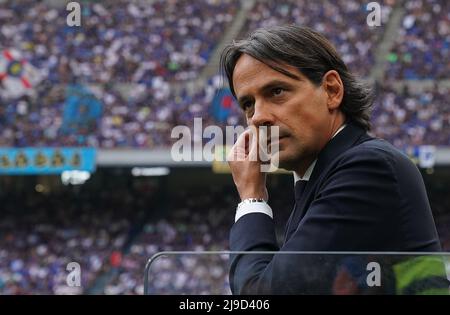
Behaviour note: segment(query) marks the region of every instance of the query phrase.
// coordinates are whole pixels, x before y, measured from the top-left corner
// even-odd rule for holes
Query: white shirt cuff
[[[273,213],[271,208],[267,203],[263,202],[259,202],[255,203],[250,203],[248,204],[244,203],[239,206],[236,212],[235,218],[235,222],[236,222],[243,216],[247,214],[254,213],[262,213],[267,215],[271,218],[273,219]]]

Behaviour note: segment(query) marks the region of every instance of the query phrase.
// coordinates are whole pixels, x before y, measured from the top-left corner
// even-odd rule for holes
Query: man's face
[[[280,135],[279,146],[279,165],[283,168],[296,171],[302,174],[333,135],[336,121],[336,109],[329,109],[329,96],[322,86],[316,86],[294,67],[286,65],[277,65],[281,68],[298,77],[298,79],[290,77],[271,68],[267,65],[244,53],[237,61],[233,74],[233,84],[239,104],[245,113],[248,125],[261,126],[278,126]]]

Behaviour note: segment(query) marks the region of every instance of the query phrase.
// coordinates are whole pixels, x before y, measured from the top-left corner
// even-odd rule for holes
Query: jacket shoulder
[[[341,159],[346,160],[350,159],[353,160],[378,160],[382,159],[384,162],[389,164],[393,167],[400,165],[417,169],[415,165],[406,154],[402,152],[398,149],[388,142],[382,139],[378,138],[374,138],[354,146],[342,154]]]

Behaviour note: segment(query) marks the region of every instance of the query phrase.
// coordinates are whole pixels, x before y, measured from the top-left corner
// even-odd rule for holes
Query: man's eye
[[[282,88],[274,88],[272,91],[272,95],[277,96],[281,95],[284,91],[284,89]]]
[[[252,106],[251,102],[244,102],[241,106],[244,111],[251,107]]]

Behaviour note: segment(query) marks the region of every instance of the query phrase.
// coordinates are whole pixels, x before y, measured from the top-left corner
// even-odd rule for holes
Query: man
[[[440,251],[440,245],[423,181],[419,171],[409,159],[384,140],[371,137],[366,132],[370,130],[369,115],[372,100],[371,91],[353,77],[332,45],[320,34],[307,28],[294,26],[284,26],[258,30],[247,39],[230,44],[223,53],[221,62],[233,93],[245,113],[248,125],[256,127],[276,125],[279,129],[279,167],[294,171],[295,187],[295,207],[287,224],[284,241],[280,249],[276,241],[272,210],[267,203],[266,174],[260,171],[260,163],[249,158],[258,147],[255,143],[247,145],[250,135],[248,131],[241,135],[232,149],[229,157],[238,156],[242,158],[229,161],[233,179],[242,201],[238,206],[230,237],[231,251],[277,251],[276,254],[256,254],[234,255],[231,262],[230,281],[232,292],[236,294],[262,293],[266,294],[320,292],[317,283],[312,283],[308,290],[304,291],[309,278],[314,276],[317,256],[307,260],[301,260],[301,255],[282,254],[291,251]]]

